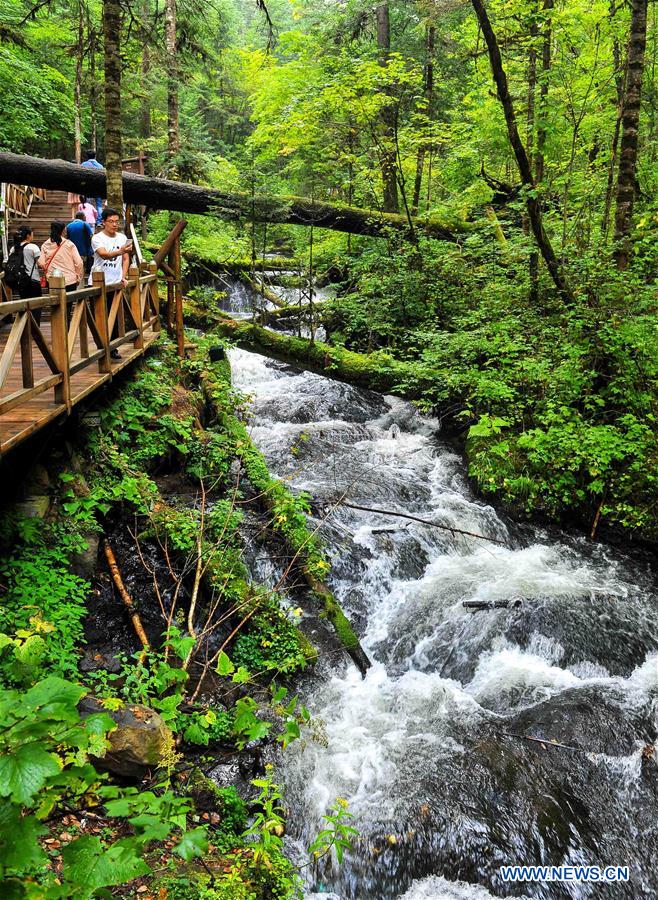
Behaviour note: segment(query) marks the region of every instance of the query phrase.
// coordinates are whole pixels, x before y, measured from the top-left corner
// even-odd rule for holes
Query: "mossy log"
[[[245,321],[238,321],[219,311],[210,312],[188,301],[185,307],[185,319],[188,324],[212,331],[231,340],[237,347],[335,380],[382,393],[388,393],[410,400],[416,400],[436,389],[438,377],[432,372],[395,359],[384,353],[363,354],[322,343],[288,335]]]
[[[318,201],[296,196],[269,196],[216,190],[186,183],[142,176],[123,172],[123,196],[126,203],[144,205],[152,209],[163,209],[185,213],[209,215],[228,220],[253,219],[258,222],[312,226],[365,236],[380,237],[393,230],[412,236],[407,219],[400,215]],[[86,196],[107,196],[105,170],[83,167],[73,163],[3,152],[0,156],[0,181],[51,189],[79,192]],[[458,222],[448,224],[430,218],[413,220],[414,230],[440,240],[455,242],[466,226]]]
[[[306,319],[310,318],[311,309],[308,304],[304,304],[300,307],[299,305],[284,306],[274,310],[263,310],[257,313],[255,321],[260,324],[274,323],[286,321],[290,319],[301,318]],[[322,322],[322,314],[321,307],[325,301],[313,303],[313,321],[317,324]],[[247,322],[253,322],[253,319],[248,319]]]
[[[267,301],[279,308],[285,307],[286,303],[262,281],[252,278],[244,272],[240,274],[240,279],[256,293],[263,297]]]
[[[298,272],[302,266],[298,260],[280,256],[269,258],[265,260],[259,259],[253,261],[247,258],[243,259],[212,260],[186,250],[182,256],[191,267],[200,262],[206,267],[212,270],[216,270],[216,274],[229,273],[237,273],[254,271],[259,272],[269,271],[276,272]],[[147,249],[157,250],[157,246],[148,244]]]
[[[201,382],[208,405],[218,423],[234,434],[237,428],[240,434],[240,455],[247,478],[257,492],[260,500],[273,518],[273,528],[286,545],[295,570],[301,573],[312,594],[321,604],[323,617],[331,623],[340,643],[364,677],[371,664],[350,622],[328,585],[315,573],[320,570],[326,571],[328,566],[318,547],[318,541],[305,525],[300,530],[293,526],[286,516],[280,516],[278,505],[281,501],[288,502],[293,499],[287,487],[280,481],[271,476],[264,457],[252,441],[244,424],[236,419],[226,403],[227,391],[230,386],[230,365],[226,359],[208,366],[201,374]]]

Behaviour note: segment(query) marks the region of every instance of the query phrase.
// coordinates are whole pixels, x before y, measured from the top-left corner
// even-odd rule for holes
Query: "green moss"
[[[348,650],[361,646],[360,645],[358,638],[345,614],[340,606],[333,596],[324,596],[324,611],[326,616],[332,624],[343,647]]]
[[[314,594],[321,602],[324,616],[331,622],[342,646],[347,650],[360,649],[359,640],[348,619],[333,595],[322,583],[331,568],[317,537],[309,529],[306,516],[309,511],[308,498],[304,495],[294,496],[283,483],[270,475],[265,459],[252,442],[245,425],[233,415],[234,400],[230,383],[230,365],[226,359],[204,368],[202,382],[217,421],[225,431],[234,435],[236,443],[236,455],[242,460],[248,480],[263,498],[270,514],[270,525],[286,542],[306,576]],[[249,668],[249,663],[262,664],[263,660],[252,639],[245,636],[237,639],[236,646],[240,653],[239,660]],[[309,650],[307,645],[303,655],[310,660]],[[301,636],[297,632],[297,643]]]

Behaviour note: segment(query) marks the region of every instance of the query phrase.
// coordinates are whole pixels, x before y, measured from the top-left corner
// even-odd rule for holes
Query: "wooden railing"
[[[160,329],[158,278],[156,264],[150,264],[148,274],[141,275],[137,267],[130,267],[126,288],[106,288],[103,273],[94,273],[92,286],[70,293],[66,293],[64,277],[54,277],[49,280],[49,295],[30,299],[0,303],[0,319],[12,318],[11,327],[0,360],[0,416],[52,389],[55,404],[63,404],[69,411],[72,404],[71,380],[77,373],[96,364],[99,383],[106,381],[112,373],[111,351],[130,343],[134,351],[144,350],[146,331],[150,342]],[[37,310],[48,311],[49,336],[35,317]],[[48,372],[45,377],[35,378],[35,353],[46,363],[37,367]],[[13,371],[14,390],[7,394],[7,386]],[[17,371],[22,387],[15,386]]]
[[[34,200],[41,201],[45,200],[46,189],[36,188],[25,185],[6,184],[2,184],[3,205],[6,210],[20,216],[28,217]]]

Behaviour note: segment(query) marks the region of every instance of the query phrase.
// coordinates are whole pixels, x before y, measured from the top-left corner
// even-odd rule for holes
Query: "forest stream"
[[[251,397],[252,435],[274,474],[313,498],[314,520],[332,561],[331,586],[359,632],[373,665],[364,680],[349,663],[326,658],[305,681],[304,696],[323,733],[286,752],[281,775],[291,811],[288,849],[293,859],[322,827],[322,816],[337,797],[346,799],[361,837],[338,869],[328,865],[308,877],[309,897],[422,900],[524,895],[522,888],[502,884],[498,868],[505,863],[629,865],[632,885],[540,884],[525,887],[525,897],[656,897],[658,878],[654,863],[658,849],[658,787],[655,762],[644,749],[655,739],[658,689],[658,620],[656,580],[649,563],[581,538],[512,523],[473,496],[461,458],[442,440],[439,424],[400,400],[369,393],[235,349],[230,355],[235,387]],[[276,561],[257,556],[255,576],[275,583],[281,574]],[[348,508],[344,503],[396,512],[438,523],[443,529],[392,515]],[[247,300],[242,290],[230,292],[226,305],[236,313]],[[445,526],[480,535],[500,543],[450,532]]]

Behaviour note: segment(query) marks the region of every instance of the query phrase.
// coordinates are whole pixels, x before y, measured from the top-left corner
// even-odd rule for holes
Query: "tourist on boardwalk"
[[[73,221],[67,224],[66,229],[67,236],[75,245],[84,263],[86,272],[90,271],[92,263],[93,251],[92,244],[93,230],[91,226],[85,219],[85,213],[82,211],[77,211]]]
[[[18,262],[18,273],[15,285],[11,284],[18,292],[21,299],[28,299],[41,296],[42,292],[39,269],[37,264],[40,253],[38,246],[33,241],[32,228],[28,225],[23,225],[13,234],[13,244],[9,252],[7,267],[14,269],[12,262],[17,262],[17,255],[22,256],[22,265]],[[32,311],[35,320],[39,325],[41,316],[41,309]]]
[[[71,211],[71,218],[73,218],[80,205],[82,201],[81,195],[76,193],[68,192],[67,195],[67,203],[69,204]]]
[[[99,218],[99,214],[94,202],[94,205],[86,197],[81,197],[81,201],[76,212],[82,212],[86,223],[92,228],[92,233],[95,228]]]
[[[45,280],[59,272],[63,275],[67,292],[76,290],[83,274],[84,268],[82,259],[75,244],[67,238],[67,229],[65,223],[54,220],[51,224],[51,234],[49,239],[42,245],[38,263]]]
[[[120,219],[119,212],[112,208],[106,206],[101,215],[103,229],[92,237],[92,245],[94,252],[94,259],[88,283],[92,284],[94,272],[102,272],[105,277],[105,283],[108,289],[107,297],[108,309],[111,309],[115,291],[119,288],[125,287],[132,249],[132,242],[127,240],[126,235],[118,231]],[[117,359],[121,356],[115,348],[111,354],[112,358]]]
[[[96,158],[96,153],[92,150],[85,151],[85,160],[82,164],[82,167],[102,169],[104,168],[100,162]],[[97,211],[99,221],[102,214],[102,198],[98,196],[95,200]]]

